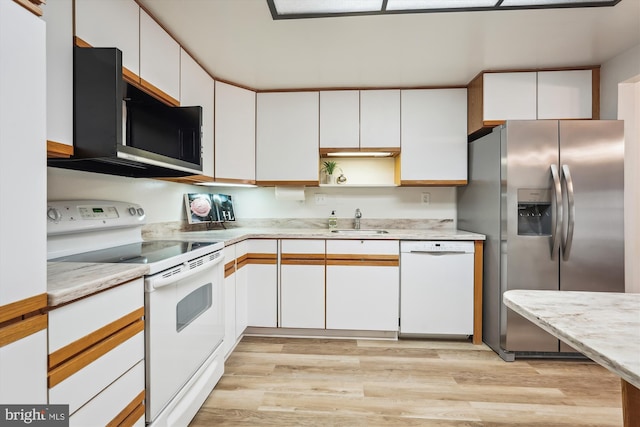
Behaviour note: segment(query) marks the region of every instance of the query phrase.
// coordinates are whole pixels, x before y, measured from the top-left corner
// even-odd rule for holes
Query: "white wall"
[[[73,199],[85,198],[94,199],[120,200],[139,203],[146,209],[148,224],[178,221],[186,218],[183,197],[186,192],[205,192],[231,194],[234,199],[235,214],[238,219],[259,218],[326,218],[334,208],[339,218],[351,218],[356,208],[361,208],[364,218],[454,219],[456,218],[456,203],[455,188],[346,188],[310,187],[305,189],[305,202],[275,200],[274,187],[260,188],[204,187],[149,179],[136,179],[53,168],[48,167],[48,200]],[[326,194],[326,205],[315,205],[315,193]],[[422,192],[429,192],[431,201],[429,205],[421,204],[421,196]]]
[[[627,292],[640,292],[640,266],[637,262],[640,257],[640,226],[638,222],[640,215],[640,174],[638,170],[640,166],[640,44],[620,54],[603,64],[601,68],[601,119],[620,119],[625,121],[625,274],[625,286]]]
[[[614,120],[618,118],[618,84],[640,75],[640,42],[639,44],[625,51],[601,65],[601,103],[600,118],[604,120]]]

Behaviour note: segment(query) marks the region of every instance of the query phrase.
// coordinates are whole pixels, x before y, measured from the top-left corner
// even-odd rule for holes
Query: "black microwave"
[[[49,159],[49,166],[68,168],[93,172],[134,177],[175,177],[202,174],[201,136],[202,110],[201,106],[175,107],[167,105],[136,87],[124,81],[122,75],[122,52],[116,48],[86,48],[74,47],[74,125],[74,155],[69,159]]]

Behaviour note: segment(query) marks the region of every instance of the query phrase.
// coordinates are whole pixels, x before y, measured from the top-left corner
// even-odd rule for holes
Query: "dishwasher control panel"
[[[474,253],[474,242],[470,241],[401,241],[400,248],[402,253],[419,252],[434,253],[438,252],[449,253]]]

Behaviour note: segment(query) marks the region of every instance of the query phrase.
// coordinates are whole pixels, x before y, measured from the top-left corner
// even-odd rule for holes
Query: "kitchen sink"
[[[338,229],[334,230],[331,230],[331,233],[347,235],[373,234],[388,234],[388,230],[368,229]]]

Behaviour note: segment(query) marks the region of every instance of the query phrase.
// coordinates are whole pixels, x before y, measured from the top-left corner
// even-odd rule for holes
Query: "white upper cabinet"
[[[360,92],[360,145],[361,149],[372,148],[396,148],[400,147],[400,90],[364,90]]]
[[[3,201],[3,208],[0,212],[0,306],[46,293],[46,222],[45,218],[47,194],[46,146],[46,25],[44,21],[13,1],[0,1],[0,129],[0,145],[5,151],[0,158],[0,197]],[[9,202],[28,199],[29,209],[9,209]],[[25,253],[33,257],[25,269]],[[16,227],[21,223],[29,224],[29,227]],[[25,164],[29,172],[25,175]],[[28,188],[28,197],[24,194]],[[15,180],[20,177],[20,184]]]
[[[519,120],[536,119],[536,72],[515,72],[511,73],[488,73],[484,74],[484,98],[483,115],[484,121],[503,120]]]
[[[265,184],[317,185],[319,181],[318,165],[319,161],[319,92],[271,92],[257,94],[256,180]]]
[[[47,140],[71,146],[73,145],[73,46],[70,42],[73,35],[73,0],[59,0],[43,4],[43,18],[46,22],[46,45],[47,55],[46,59],[47,93]]]
[[[75,35],[83,41],[94,47],[116,47],[123,52],[122,56],[123,66],[136,75],[140,76],[140,57],[139,53],[140,37],[140,8],[134,0],[111,0],[107,1],[85,0],[75,0]]]
[[[592,92],[593,70],[588,70],[538,71],[538,90],[537,119],[587,119],[592,118]]]
[[[359,149],[360,140],[360,91],[356,90],[347,90],[343,91],[320,91],[320,148],[348,148]]]
[[[144,11],[140,9],[140,72],[141,84],[169,104],[180,105],[180,45],[155,21]],[[120,22],[116,20],[110,22]]]
[[[180,65],[181,70],[180,77],[180,97],[182,106],[202,106],[202,137],[201,141],[202,165],[202,174],[209,177],[214,177],[214,93],[215,83],[212,77],[189,55],[181,48]]]
[[[401,185],[464,185],[467,181],[467,90],[462,89],[440,89],[402,90],[402,151],[400,157]]]
[[[216,81],[215,86],[215,175],[216,181],[246,183],[255,183],[255,150],[256,96],[255,92],[239,87]]]
[[[598,68],[574,70],[528,71],[516,72],[482,72],[468,84],[468,134],[472,135],[500,124],[507,120],[564,119],[599,119],[599,111],[597,101],[594,105],[594,93],[598,93],[600,85],[599,72]]]

